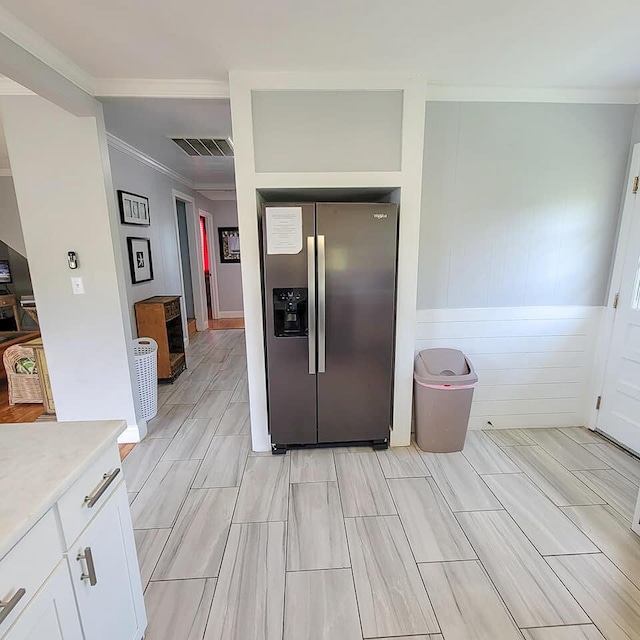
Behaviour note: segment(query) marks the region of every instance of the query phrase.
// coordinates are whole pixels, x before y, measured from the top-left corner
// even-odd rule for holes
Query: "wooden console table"
[[[138,337],[152,337],[158,344],[158,379],[172,382],[186,367],[182,317],[181,313],[180,296],[155,296],[135,303],[134,307],[137,321]]]
[[[16,324],[17,331],[21,331],[20,316],[19,312],[20,308],[18,304],[16,296],[13,294],[0,294],[0,308],[6,308],[10,307],[12,308]]]

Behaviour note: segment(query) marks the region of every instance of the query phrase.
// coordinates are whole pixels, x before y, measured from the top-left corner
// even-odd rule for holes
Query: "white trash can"
[[[139,338],[133,341],[133,349],[136,375],[138,384],[141,414],[140,419],[149,420],[156,416],[157,412],[157,392],[158,388],[157,369],[157,354],[158,346],[155,340],[151,338]]]

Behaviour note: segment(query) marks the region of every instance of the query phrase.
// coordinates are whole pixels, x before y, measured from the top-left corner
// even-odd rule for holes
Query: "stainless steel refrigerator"
[[[264,205],[262,218],[263,272],[269,425],[274,452],[281,452],[291,445],[355,442],[368,442],[379,448],[388,446],[392,410],[398,215],[397,205],[386,203],[288,203]]]

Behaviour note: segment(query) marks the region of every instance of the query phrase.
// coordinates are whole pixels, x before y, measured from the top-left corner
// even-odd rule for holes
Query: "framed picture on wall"
[[[117,191],[121,220],[122,224],[127,224],[143,226],[149,226],[150,222],[149,199],[143,196],[120,190]]]
[[[239,232],[238,227],[219,227],[218,229],[220,256],[221,263],[240,263],[240,251]]]
[[[132,283],[136,284],[153,280],[153,269],[150,243],[150,239],[146,238],[128,237],[127,242]]]

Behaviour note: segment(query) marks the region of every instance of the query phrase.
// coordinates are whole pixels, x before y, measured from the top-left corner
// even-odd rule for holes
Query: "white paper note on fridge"
[[[266,207],[265,212],[265,221],[267,233],[267,254],[273,255],[280,254],[297,254],[301,252],[303,247],[302,228],[302,207]]]

